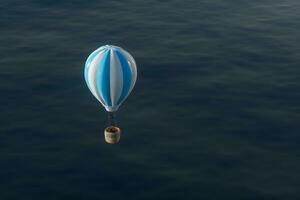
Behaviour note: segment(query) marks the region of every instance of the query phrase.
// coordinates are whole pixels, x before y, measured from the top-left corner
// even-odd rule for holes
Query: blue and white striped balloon
[[[119,107],[131,92],[135,84],[137,77],[137,71],[136,64],[134,59],[128,52],[121,48],[116,46],[110,45],[106,45],[99,48],[92,53],[90,55],[87,59],[85,66],[84,74],[85,80],[91,92],[104,107],[107,111],[112,112],[117,111]]]

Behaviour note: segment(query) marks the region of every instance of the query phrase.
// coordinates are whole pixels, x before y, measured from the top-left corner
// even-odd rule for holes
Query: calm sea
[[[300,14],[300,0],[168,0],[164,1],[154,0],[102,1],[2,0],[0,4],[0,163],[0,200],[101,200],[112,199],[149,200],[158,199],[257,200],[300,200]],[[103,134],[107,117],[105,111],[90,93],[83,79],[83,69],[86,58],[94,49],[106,44],[122,46],[135,57],[138,67],[138,80],[133,92],[117,113],[118,122],[123,131],[120,145],[108,145],[104,143]]]

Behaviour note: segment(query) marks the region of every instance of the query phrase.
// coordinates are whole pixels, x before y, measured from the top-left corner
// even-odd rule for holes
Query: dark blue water
[[[300,91],[300,2],[295,0],[238,0],[170,0],[162,2],[157,0],[99,1],[1,0],[0,5],[0,93],[0,200],[107,199],[244,199],[300,199]],[[120,145],[106,145],[103,139],[103,129],[106,125],[106,112],[90,93],[84,82],[83,69],[86,58],[94,49],[105,44],[112,44],[124,47],[135,57],[138,65],[138,80],[134,91],[118,112],[118,122],[123,131]]]

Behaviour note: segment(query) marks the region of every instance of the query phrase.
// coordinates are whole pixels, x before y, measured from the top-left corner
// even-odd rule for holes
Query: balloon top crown
[[[118,46],[112,45],[106,44],[108,45],[105,45],[99,48],[102,48],[110,50],[122,49],[123,50],[122,48]]]

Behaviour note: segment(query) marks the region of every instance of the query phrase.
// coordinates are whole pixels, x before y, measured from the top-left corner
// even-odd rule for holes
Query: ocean
[[[36,200],[139,199],[196,199],[290,200],[300,199],[300,91],[300,2],[295,0],[280,1],[276,0],[195,0],[99,1],[1,0],[0,5],[0,112],[0,200]],[[136,60],[138,69],[138,79],[133,91],[117,113],[118,124],[122,130],[121,140],[118,145],[109,145],[104,142],[103,130],[107,125],[107,112],[91,94],[84,81],[83,72],[86,58],[94,49],[106,44],[121,46],[132,54]]]

